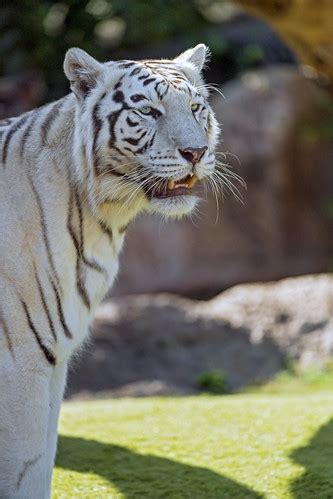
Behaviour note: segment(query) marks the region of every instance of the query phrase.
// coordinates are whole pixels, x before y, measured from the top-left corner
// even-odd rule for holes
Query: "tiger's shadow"
[[[304,468],[304,472],[292,483],[291,490],[291,494],[294,499],[302,499],[305,497],[315,497],[323,499],[328,499],[333,498],[333,419],[332,419],[318,429],[306,446],[295,449],[291,454],[291,458],[298,464]]]
[[[259,499],[263,496],[228,478],[202,467],[193,466],[153,455],[142,455],[122,446],[104,443],[93,440],[66,436],[60,436],[56,463],[57,467],[83,473],[92,472],[111,482],[126,499],[131,499],[142,497],[153,499],[173,497],[179,499],[188,497],[195,498],[240,498]]]

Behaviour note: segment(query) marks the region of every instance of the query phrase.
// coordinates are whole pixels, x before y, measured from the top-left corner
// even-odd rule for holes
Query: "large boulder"
[[[68,395],[106,391],[113,394],[132,395],[138,394],[191,393],[197,389],[197,382],[201,374],[216,370],[225,376],[227,387],[232,390],[253,383],[266,381],[283,368],[289,360],[293,360],[304,368],[323,365],[333,355],[333,275],[319,275],[285,279],[277,283],[239,285],[206,302],[190,300],[171,295],[146,295],[123,298],[105,303],[99,308],[93,328],[92,339],[89,348],[74,365],[70,378]]]
[[[318,99],[325,108],[325,95],[291,67],[277,67],[252,73],[228,84],[222,89],[226,99],[217,94],[212,98],[212,103],[222,127],[222,139],[219,150],[228,152],[226,159],[247,182],[247,191],[241,189],[244,201],[243,205],[229,195],[218,207],[213,196],[202,202],[199,215],[191,220],[164,223],[157,217],[142,216],[130,227],[122,260],[119,279],[112,293],[116,297],[127,293],[168,291],[194,297],[209,297],[231,286],[242,282],[275,280],[286,276],[325,271],[330,268],[333,249],[332,219],[329,215],[333,174],[332,164],[333,144],[324,144],[312,134],[323,115],[318,112]]]

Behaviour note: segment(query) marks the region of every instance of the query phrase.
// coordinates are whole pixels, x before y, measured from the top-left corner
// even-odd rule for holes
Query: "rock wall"
[[[107,392],[112,395],[146,395],[176,393],[193,393],[197,388],[197,381],[201,374],[215,369],[225,376],[228,389],[233,390],[249,384],[266,381],[284,368],[288,360],[293,360],[304,368],[323,365],[333,354],[333,275],[320,275],[285,279],[277,283],[239,285],[206,302],[190,300],[173,295],[145,295],[123,298],[103,304],[99,309],[93,329],[92,340],[84,353],[74,363],[69,382],[67,395]]]

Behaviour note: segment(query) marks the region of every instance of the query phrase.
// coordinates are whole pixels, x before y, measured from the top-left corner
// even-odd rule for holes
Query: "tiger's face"
[[[207,91],[201,77],[201,71],[205,61],[206,47],[202,44],[185,52],[173,60],[118,61],[102,65],[80,50],[71,48],[65,59],[65,71],[72,84],[72,88],[78,98],[78,116],[81,124],[77,140],[80,144],[80,155],[84,157],[93,192],[98,204],[107,200],[117,201],[128,207],[135,205],[169,216],[181,216],[192,211],[199,199],[193,189],[196,183],[212,175],[215,164],[215,151],[218,135],[218,126],[207,100]]]

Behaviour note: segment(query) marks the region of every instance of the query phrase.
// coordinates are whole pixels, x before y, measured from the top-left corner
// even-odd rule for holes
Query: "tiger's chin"
[[[160,214],[165,217],[176,218],[181,218],[185,216],[190,214],[195,208],[199,201],[199,198],[194,195],[185,194],[187,195],[179,195],[170,197],[160,198],[151,198],[150,202],[148,206],[147,211]]]

